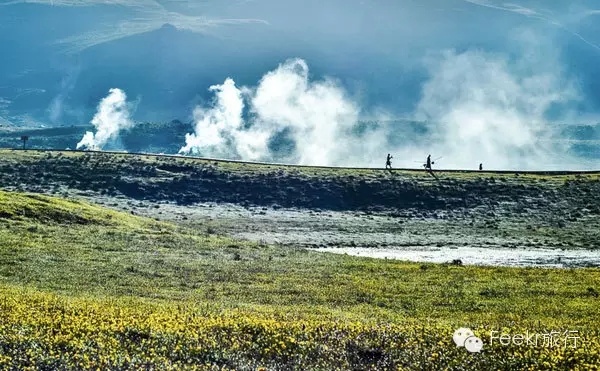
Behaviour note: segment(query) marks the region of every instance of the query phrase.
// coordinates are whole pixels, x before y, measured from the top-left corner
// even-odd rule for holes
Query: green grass
[[[522,269],[420,264],[317,253],[297,248],[272,246],[240,241],[192,229],[112,211],[96,206],[44,196],[0,192],[0,206],[3,211],[0,221],[0,278],[4,282],[75,295],[81,294],[119,296],[123,295],[170,300],[194,300],[225,307],[282,308],[296,314],[332,313],[361,320],[411,318],[470,322],[483,319],[501,324],[512,320],[516,314],[522,322],[551,321],[565,325],[577,323],[577,318],[600,318],[597,312],[598,299],[589,292],[600,291],[600,269]]]
[[[596,363],[598,350],[600,269],[577,269],[503,268],[410,263],[319,253],[296,248],[258,244],[207,233],[205,228],[191,228],[143,218],[85,203],[44,196],[0,191],[0,296],[3,304],[0,316],[0,347],[5,353],[0,358],[0,365],[87,368],[102,364],[106,367],[182,367],[181,362],[203,362],[216,367],[255,367],[264,364],[282,368],[352,369],[378,369],[378,361],[388,365],[428,368],[433,361],[455,370],[461,367],[509,369],[526,365],[539,369]],[[482,357],[472,357],[451,345],[451,329],[467,325],[482,332],[493,329],[542,331],[549,330],[577,330],[588,343],[584,351],[548,354],[546,349],[492,348]],[[138,345],[141,336],[148,339],[145,346]]]

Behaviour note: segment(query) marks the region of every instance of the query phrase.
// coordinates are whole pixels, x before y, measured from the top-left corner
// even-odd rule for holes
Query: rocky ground
[[[439,172],[436,179],[421,171],[399,171],[392,173],[380,170],[336,169],[271,166],[161,157],[90,153],[26,151],[3,151],[0,157],[0,181],[4,189],[22,190],[77,197],[149,217],[183,223],[215,233],[270,243],[298,245],[309,248],[334,248],[344,252],[399,250],[402,254],[390,257],[410,258],[416,250],[444,258],[464,255],[466,262],[482,255],[481,251],[509,258],[514,251],[539,250],[540,257],[546,249],[558,251],[586,250],[591,252],[573,265],[600,265],[600,173],[568,174],[540,174]],[[560,255],[553,254],[545,260],[554,264]],[[563,254],[564,262],[570,262],[569,257]]]

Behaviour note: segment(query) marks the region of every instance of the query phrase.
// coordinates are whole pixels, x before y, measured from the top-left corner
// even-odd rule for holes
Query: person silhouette
[[[392,156],[388,153],[387,155],[385,168],[388,169],[392,169],[391,163],[391,159],[394,157]]]

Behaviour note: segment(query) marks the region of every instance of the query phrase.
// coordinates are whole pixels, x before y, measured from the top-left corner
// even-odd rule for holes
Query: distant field
[[[0,366],[18,368],[123,368],[258,369],[390,369],[442,367],[453,369],[586,369],[600,362],[599,294],[600,269],[516,269],[404,263],[316,253],[297,248],[240,241],[217,235],[212,231],[142,218],[88,204],[39,195],[0,192]],[[580,347],[530,347],[487,345],[481,354],[470,354],[452,343],[452,332],[459,326],[470,326],[482,339],[493,330],[511,332],[561,330],[578,331]]]
[[[159,153],[177,153],[185,141],[185,134],[192,129],[192,124],[185,124],[179,121],[160,123],[140,123],[132,129],[122,134],[117,142],[109,144],[106,149],[126,148],[130,151],[145,151]],[[94,127],[90,125],[57,126],[56,127],[23,129],[19,128],[0,128],[0,148],[22,148],[21,136],[28,136],[27,148],[35,149],[53,149],[58,150],[75,149],[77,144],[82,138],[86,131],[94,131]]]

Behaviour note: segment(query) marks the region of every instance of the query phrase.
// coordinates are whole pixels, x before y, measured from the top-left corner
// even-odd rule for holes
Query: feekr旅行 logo
[[[472,353],[476,353],[480,352],[483,348],[483,344],[482,340],[478,337],[474,335],[473,331],[468,328],[459,328],[454,332],[453,336],[453,340],[458,347],[464,347],[467,351]]]

